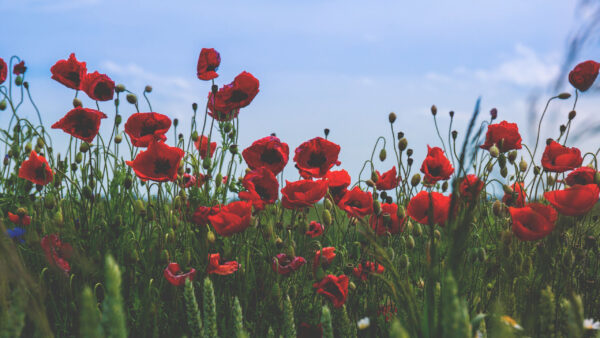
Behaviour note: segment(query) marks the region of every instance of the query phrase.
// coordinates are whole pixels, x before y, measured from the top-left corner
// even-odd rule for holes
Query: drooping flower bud
[[[395,113],[393,112],[392,112],[388,115],[388,119],[390,123],[394,123],[397,117]]]
[[[120,144],[122,141],[123,137],[121,133],[118,133],[115,137],[115,142],[116,144]]]
[[[548,175],[547,178],[547,184],[550,185],[554,185],[555,181],[554,177],[552,175]]]
[[[131,104],[137,104],[137,96],[135,94],[129,93],[126,96],[127,101]]]
[[[385,149],[381,149],[380,153],[379,154],[379,158],[382,162],[385,161],[387,154]]]
[[[117,84],[115,87],[115,92],[120,93],[125,91],[126,89],[124,85],[122,84]]]
[[[148,85],[146,85],[144,91],[148,93],[151,93],[153,89],[152,86]]]
[[[517,156],[517,151],[515,150],[513,150],[508,153],[508,161],[512,164],[514,164],[515,161]]]
[[[72,103],[74,108],[81,107],[82,107],[82,101],[80,99],[76,98],[74,98]]]
[[[431,109],[431,114],[434,116],[438,115],[437,114],[437,107],[434,105],[432,105],[430,111]]]
[[[407,139],[403,137],[404,138],[400,138],[398,142],[398,147],[400,151],[404,151],[407,147]]]
[[[557,97],[562,100],[567,99],[571,97],[571,94],[566,92],[562,92],[564,93],[560,93]]]
[[[489,152],[492,157],[497,158],[499,155],[499,148],[494,144],[489,148]]]
[[[576,112],[577,111],[573,110],[569,112],[568,119],[571,120],[575,118],[576,116]]]
[[[519,168],[521,172],[525,172],[527,169],[528,165],[526,161],[522,158],[521,159],[521,160],[519,164]]]
[[[508,172],[508,171],[507,167],[502,167],[504,168],[501,168],[500,172],[502,177],[505,178],[507,176]]]
[[[375,215],[379,215],[381,212],[381,205],[380,201],[376,200],[374,200],[373,203],[373,210],[375,214]]]
[[[421,178],[420,174],[417,173],[413,175],[411,179],[411,184],[414,188],[415,187],[420,183],[421,179]]]
[[[4,99],[0,101],[0,111],[4,111],[7,107],[7,101]]]

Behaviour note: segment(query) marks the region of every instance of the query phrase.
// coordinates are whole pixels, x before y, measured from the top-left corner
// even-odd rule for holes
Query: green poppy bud
[[[7,101],[4,99],[0,101],[0,111],[4,111],[7,107]]]
[[[386,151],[385,149],[381,149],[380,153],[379,154],[379,158],[381,162],[385,161],[386,157],[387,156]]]
[[[333,208],[333,204],[330,199],[326,198],[324,201],[324,205],[325,209],[330,210]]]
[[[115,87],[115,91],[118,93],[124,92],[126,89],[124,85],[122,84],[117,84]]]
[[[571,94],[566,92],[562,92],[564,93],[560,93],[557,97],[562,100],[567,99],[569,99],[571,96]]]
[[[332,224],[333,220],[332,221],[332,216],[329,210],[325,209],[326,210],[323,210],[322,216],[324,223],[326,226],[330,226]]]
[[[421,178],[420,174],[417,173],[413,175],[411,179],[411,184],[414,188],[415,187],[420,183],[421,179]]]
[[[118,133],[115,137],[115,142],[116,144],[120,144],[122,142],[123,138],[122,134],[120,133]]]
[[[400,257],[399,264],[400,269],[406,269],[409,267],[410,263],[410,262],[409,258],[407,254],[404,254]]]
[[[519,168],[521,172],[525,172],[527,170],[528,166],[527,162],[522,158],[521,157],[521,161],[519,163]]]
[[[80,99],[76,98],[74,98],[72,102],[74,108],[81,107],[82,107],[82,101]]]
[[[398,147],[400,151],[404,151],[407,147],[407,139],[403,137],[398,142]]]
[[[20,75],[15,78],[15,82],[16,86],[21,86],[23,83],[23,79]]]
[[[415,246],[415,241],[413,236],[412,235],[408,235],[406,242],[406,245],[407,249],[412,250]]]
[[[131,104],[137,104],[137,96],[135,94],[129,93],[126,96],[126,100]]]
[[[507,176],[508,172],[508,171],[507,167],[503,167],[500,172],[502,177],[505,178]]]
[[[87,142],[82,142],[80,146],[80,151],[81,153],[85,153],[89,150],[90,146]]]
[[[394,123],[397,117],[395,113],[393,112],[392,112],[388,115],[388,119],[390,123]]]
[[[499,155],[499,148],[494,144],[489,148],[489,152],[492,157],[497,158]]]

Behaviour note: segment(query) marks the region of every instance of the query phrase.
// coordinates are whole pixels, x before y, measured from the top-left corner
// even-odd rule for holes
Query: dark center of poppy
[[[142,127],[141,128],[140,133],[140,137],[143,136],[150,135],[154,134],[157,128],[156,125],[144,122]]]
[[[261,154],[260,159],[261,161],[270,165],[273,164],[281,162],[282,158],[280,153],[277,150],[273,149],[267,149]]]
[[[90,136],[94,134],[95,130],[94,126],[95,124],[93,120],[89,118],[84,114],[78,114],[76,118],[74,119],[75,123],[74,122],[74,127],[76,134],[80,136],[85,138]]]
[[[101,99],[103,98],[110,97],[111,90],[107,84],[108,83],[102,82],[100,82],[95,86],[94,91],[95,96]]]
[[[360,201],[356,200],[352,200],[347,203],[347,205],[353,208],[360,208],[362,207],[362,203]]]
[[[441,167],[439,166],[432,166],[434,167],[429,167],[429,171],[430,175],[435,177],[439,177],[441,172]]]
[[[248,94],[243,91],[239,90],[234,90],[231,95],[231,97],[226,101],[230,102],[234,102],[235,103],[240,102],[247,99],[248,98]]]
[[[45,164],[43,164],[36,168],[34,172],[36,179],[40,180],[44,180],[46,179],[46,175]]]
[[[154,161],[154,173],[158,175],[158,174],[162,174],[166,175],[169,174],[169,170],[171,169],[171,165],[168,159],[159,158]]]
[[[326,155],[320,152],[313,152],[312,154],[311,152],[309,159],[306,163],[311,167],[321,167],[327,160]]]
[[[292,260],[290,256],[289,256],[286,255],[279,259],[279,264],[281,267],[285,267],[289,266],[292,262]]]
[[[80,81],[80,76],[79,72],[68,72],[65,77],[67,79],[77,85],[79,85]]]
[[[336,284],[333,282],[328,282],[323,288],[324,291],[332,295],[336,298],[340,298],[343,297],[343,296],[340,291]]]
[[[206,72],[215,71],[217,67],[213,64],[209,64],[206,69]]]
[[[261,186],[255,186],[255,190],[262,200],[268,200],[270,199],[270,195],[268,191],[265,187]]]

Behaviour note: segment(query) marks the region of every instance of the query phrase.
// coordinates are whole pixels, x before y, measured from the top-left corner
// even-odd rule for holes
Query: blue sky
[[[567,38],[585,12],[576,11],[576,1],[511,0],[498,2],[482,1],[278,1],[178,1],[176,6],[164,1],[36,0],[2,1],[3,26],[12,32],[0,35],[0,57],[6,59],[15,54],[23,58],[29,68],[27,75],[35,100],[42,109],[44,121],[50,126],[70,109],[73,92],[50,79],[50,67],[73,52],[87,63],[88,71],[97,70],[140,94],[146,84],[153,85],[152,101],[154,110],[180,120],[186,131],[191,115],[191,102],[205,103],[210,84],[196,79],[195,70],[198,55],[202,47],[214,47],[220,52],[222,60],[217,84],[228,84],[241,71],[249,71],[261,81],[260,92],[252,104],[240,112],[240,147],[245,148],[254,140],[274,132],[293,149],[305,140],[322,135],[323,128],[331,128],[330,139],[342,146],[340,160],[354,180],[379,134],[389,136],[387,116],[392,110],[398,114],[396,129],[404,131],[417,156],[416,163],[425,155],[427,144],[438,145],[428,107],[437,104],[444,127],[449,109],[456,111],[456,126],[459,132],[464,131],[477,97],[481,96],[483,112],[497,106],[500,119],[519,123],[525,141],[530,140],[525,122],[529,98],[534,92],[546,97],[556,94],[547,91],[557,76],[567,45]],[[578,115],[596,115],[597,98],[590,94],[583,98]],[[567,104],[555,106],[549,121],[561,121],[570,109]],[[579,60],[599,59],[593,51],[583,50]],[[112,105],[103,102],[100,107],[111,117]],[[59,131],[53,130],[56,142],[67,140]],[[381,170],[388,170],[393,164],[389,161],[377,167]],[[131,106],[123,111],[125,117],[134,112]],[[27,106],[24,115],[35,117]],[[92,102],[84,99],[84,105],[93,106]],[[8,119],[4,111],[0,123]],[[296,171],[290,166],[287,173]]]

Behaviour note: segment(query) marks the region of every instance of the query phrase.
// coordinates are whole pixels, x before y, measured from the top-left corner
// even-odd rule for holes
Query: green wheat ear
[[[470,337],[471,333],[471,329],[468,311],[465,305],[458,296],[457,286],[455,280],[449,272],[444,281],[444,292],[442,292],[442,332],[449,337]]]
[[[326,305],[322,307],[321,322],[323,333],[323,338],[332,338],[334,337],[333,333],[332,324],[331,313],[328,307]]]
[[[561,318],[563,318],[563,332],[564,336],[573,337],[583,337],[584,333],[583,322],[583,307],[580,296],[574,295],[568,300],[563,298],[560,305],[561,311]]]
[[[119,267],[113,258],[110,255],[106,257],[105,269],[106,287],[106,295],[103,303],[102,322],[106,336],[107,337],[127,337],[126,320],[123,305],[123,301],[121,293],[121,275]]]
[[[243,321],[243,315],[241,306],[237,297],[235,297],[234,300],[233,314],[234,318],[234,334],[236,338],[244,338],[248,337],[248,335],[244,328]]]
[[[267,336],[265,337],[270,338],[275,338],[275,334],[271,326],[270,325],[268,329]]]
[[[336,336],[348,338],[353,338],[357,336],[357,327],[355,323],[351,323],[348,316],[346,307],[344,304],[343,307],[339,309],[334,309],[334,315],[336,326]]]
[[[284,317],[283,338],[292,338],[296,337],[296,333],[293,308],[289,295],[286,295],[284,302]]]
[[[408,334],[398,319],[394,319],[394,320],[390,328],[390,333],[389,337],[392,338],[409,338]]]
[[[195,294],[193,282],[188,279],[186,279],[184,290],[184,298],[185,302],[188,325],[191,332],[192,337],[202,337],[204,336],[202,324],[202,320]]]
[[[541,291],[540,304],[538,309],[539,313],[539,327],[541,336],[548,337],[556,337],[555,318],[555,297],[549,285],[547,288]]]
[[[80,332],[82,337],[100,338],[105,336],[104,335],[101,323],[100,313],[97,306],[97,302],[90,288],[86,286],[83,291],[82,296],[81,308],[80,327]]]
[[[10,306],[6,309],[2,310],[0,319],[3,321],[0,324],[0,337],[20,337],[25,324],[25,309],[27,302],[27,298],[22,290],[18,287],[12,291],[11,295]]]
[[[211,338],[218,337],[217,325],[216,310],[215,298],[213,286],[211,281],[208,277],[204,279],[203,298],[203,308],[204,320],[203,324],[205,336]]]

